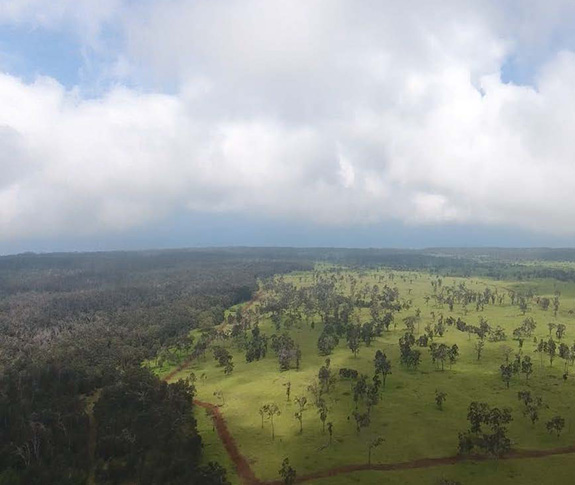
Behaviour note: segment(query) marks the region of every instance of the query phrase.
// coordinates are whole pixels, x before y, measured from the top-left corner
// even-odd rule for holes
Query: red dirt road
[[[300,483],[360,471],[394,471],[427,468],[448,465],[452,465],[463,462],[478,462],[491,460],[490,456],[480,455],[473,455],[469,456],[455,455],[455,456],[435,458],[426,458],[404,462],[384,464],[352,464],[319,471],[305,475],[298,476],[296,482]],[[283,481],[262,481],[257,478],[246,457],[240,453],[236,443],[228,428],[225,420],[218,407],[213,404],[195,400],[195,404],[208,410],[213,420],[219,436],[227,452],[235,466],[237,474],[244,485],[281,485]],[[539,458],[551,456],[575,453],[575,446],[543,450],[513,450],[499,460]]]
[[[190,359],[187,359],[168,374],[162,378],[164,381],[168,382],[174,378],[176,374],[185,369],[190,365],[193,360],[193,358],[188,358]]]
[[[240,452],[233,437],[228,428],[225,420],[220,411],[219,407],[211,403],[194,400],[194,404],[207,410],[212,418],[219,437],[225,448],[236,469],[236,473],[242,482],[247,485],[258,485],[263,484],[255,475],[248,461]],[[168,382],[174,378],[179,372],[189,367],[194,358],[189,358],[179,365],[169,373],[163,377],[164,381]],[[257,300],[260,295],[256,293],[254,299],[247,303],[244,308],[249,309]]]
[[[245,456],[241,454],[234,439],[229,430],[226,422],[220,411],[219,407],[210,403],[194,400],[194,402],[197,406],[205,408],[208,411],[212,418],[219,437],[223,444],[230,458],[235,466],[237,474],[245,485],[257,485],[262,483],[257,478]]]
[[[483,455],[474,455],[468,456],[454,455],[456,456],[437,458],[425,458],[411,461],[385,464],[365,464],[347,465],[296,477],[296,483],[301,483],[312,480],[332,477],[337,475],[361,471],[394,471],[427,468],[439,466],[452,465],[464,462],[474,462],[487,461],[493,458]],[[575,446],[545,450],[515,450],[504,456],[499,460],[538,458],[558,455],[575,453]],[[275,481],[259,482],[263,485],[281,485],[282,481]]]

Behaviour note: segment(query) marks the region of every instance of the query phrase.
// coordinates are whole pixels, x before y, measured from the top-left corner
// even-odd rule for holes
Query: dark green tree
[[[521,364],[521,373],[525,374],[526,380],[527,381],[528,381],[530,376],[533,372],[533,365],[530,357],[529,356],[525,356],[522,361]]]
[[[377,350],[375,356],[374,360],[375,372],[377,374],[381,374],[382,378],[383,386],[385,386],[387,375],[391,374],[391,363],[385,354],[381,350]]]
[[[347,341],[348,347],[356,358],[359,351],[360,346],[361,328],[359,325],[352,325],[348,328],[347,335]]]
[[[292,485],[296,482],[297,473],[295,469],[291,466],[288,458],[285,458],[282,463],[282,467],[280,468],[279,473],[285,485]]]
[[[324,332],[319,336],[317,346],[319,351],[321,355],[330,355],[337,346],[339,342],[337,335],[329,333]]]
[[[435,393],[435,401],[437,406],[439,410],[443,410],[443,404],[445,401],[447,397],[447,393],[443,391],[436,390]]]
[[[555,432],[558,437],[565,426],[565,419],[560,416],[555,416],[549,420],[546,424],[546,429],[547,429],[549,433],[551,433]]]
[[[503,382],[505,382],[507,388],[509,388],[510,382],[513,376],[513,365],[511,364],[502,364],[500,367],[501,379],[502,377]]]

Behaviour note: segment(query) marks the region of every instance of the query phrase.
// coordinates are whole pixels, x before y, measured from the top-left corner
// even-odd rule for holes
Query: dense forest
[[[193,385],[184,381],[168,385],[141,366],[142,361],[155,356],[163,349],[181,346],[190,330],[198,327],[207,332],[223,320],[225,307],[250,299],[259,278],[299,269],[308,269],[310,264],[231,252],[167,251],[123,253],[29,255],[0,257],[0,483],[7,484],[141,483],[226,483],[224,470],[217,464],[197,466],[201,453],[201,439],[198,435],[192,409]],[[189,351],[197,351],[203,342],[197,342]]]
[[[140,364],[147,359],[156,358],[177,347],[191,357],[206,350],[213,327],[223,321],[225,308],[250,299],[260,281],[271,275],[311,269],[316,263],[366,267],[382,265],[398,269],[423,269],[443,275],[480,275],[498,278],[511,277],[522,279],[548,277],[575,282],[575,270],[568,265],[556,266],[523,262],[528,259],[554,261],[556,256],[568,261],[575,260],[575,251],[554,250],[427,250],[239,248],[159,251],[57,254],[28,254],[0,257],[0,484],[40,484],[129,483],[156,484],[227,484],[225,469],[215,463],[200,465],[202,441],[196,430],[192,401],[195,390],[192,382],[164,383]],[[187,337],[191,329],[201,329],[203,337],[193,342]]]

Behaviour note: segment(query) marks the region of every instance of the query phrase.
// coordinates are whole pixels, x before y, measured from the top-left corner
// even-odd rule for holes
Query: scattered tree
[[[322,432],[325,433],[326,421],[326,420],[328,416],[328,408],[324,400],[320,399],[318,407],[318,412],[320,420],[322,423]]]
[[[443,410],[443,403],[445,402],[447,395],[447,393],[442,391],[436,390],[435,393],[435,401],[437,406],[439,410]]]
[[[553,339],[551,338],[547,341],[547,346],[546,350],[549,357],[550,362],[550,366],[553,366],[553,361],[556,355],[557,346]]]
[[[521,373],[525,374],[526,378],[526,381],[528,381],[530,376],[533,372],[533,365],[530,357],[529,356],[525,356],[522,361],[521,364]]]
[[[367,380],[367,376],[363,373],[356,382],[353,388],[353,399],[355,403],[355,408],[357,411],[359,400],[362,399],[366,396],[368,388]]]
[[[546,429],[547,429],[549,433],[551,433],[555,432],[558,437],[565,426],[565,419],[560,416],[554,416],[553,418],[549,420],[546,424]]]
[[[369,426],[371,422],[370,417],[367,413],[359,413],[358,411],[354,411],[352,414],[355,420],[356,424],[356,430],[359,435],[360,432],[362,427],[363,428]]]
[[[386,379],[387,375],[391,374],[391,363],[388,359],[385,353],[384,354],[381,350],[377,350],[374,361],[375,371],[376,374],[381,374],[383,382],[383,387],[385,387]]]
[[[286,399],[289,403],[290,399],[291,391],[291,381],[289,381],[283,384],[283,385],[286,389]]]
[[[480,339],[475,343],[474,347],[477,355],[477,358],[478,362],[481,358],[482,353],[484,348],[485,343],[484,340]]]
[[[443,343],[439,344],[436,343],[432,343],[429,348],[430,353],[432,358],[432,362],[437,366],[441,363],[441,370],[444,371],[444,362],[448,359],[449,353],[449,347]]]
[[[548,322],[549,336],[550,338],[552,333],[552,332],[556,327],[557,325],[555,323],[551,322],[549,324]]]
[[[284,485],[292,485],[295,483],[297,474],[295,469],[291,466],[288,458],[285,458],[282,463],[282,466],[279,471],[279,475],[282,477]]]
[[[368,446],[368,462],[369,466],[371,464],[371,460],[372,450],[375,448],[379,447],[384,441],[383,437],[378,437],[370,442]]]
[[[261,334],[259,326],[255,325],[252,330],[252,339],[248,342],[246,350],[246,361],[249,362],[258,361],[266,356],[267,350],[267,337]]]
[[[501,409],[497,408],[491,408],[487,403],[477,402],[472,402],[469,407],[467,416],[471,426],[467,432],[459,434],[459,449],[460,453],[469,453],[475,448],[485,451],[495,456],[501,456],[510,450],[511,442],[506,434],[507,430],[505,425],[512,421],[510,410],[506,408]],[[483,424],[490,428],[490,433],[486,431],[482,428]]]
[[[331,386],[334,382],[335,378],[332,373],[330,367],[330,359],[326,359],[325,365],[321,367],[318,373],[318,379],[321,386],[322,392],[329,393]]]
[[[347,341],[348,347],[352,352],[355,358],[359,352],[360,342],[361,330],[359,325],[352,325],[348,328],[347,335]]]
[[[307,399],[308,398],[304,396],[300,396],[295,398],[295,401],[299,408],[297,412],[294,415],[299,422],[300,426],[300,434],[304,433],[303,432],[303,414],[306,409]]]
[[[510,382],[513,376],[513,365],[511,364],[502,364],[500,367],[500,371],[502,380],[505,382],[507,388],[509,388]]]
[[[557,314],[559,309],[560,303],[559,299],[559,295],[555,295],[554,299],[553,300],[553,305],[554,317],[557,317]]]
[[[317,346],[319,351],[321,355],[330,355],[337,346],[339,342],[337,335],[329,333],[324,331],[318,338]]]
[[[529,417],[533,426],[539,418],[539,410],[545,406],[541,397],[533,397],[530,391],[518,391],[518,400],[524,403],[523,415]]]
[[[281,415],[281,411],[278,406],[278,405],[274,403],[270,403],[263,406],[263,410],[268,420],[270,421],[272,434],[272,440],[275,439],[275,435],[274,418],[277,416]]]

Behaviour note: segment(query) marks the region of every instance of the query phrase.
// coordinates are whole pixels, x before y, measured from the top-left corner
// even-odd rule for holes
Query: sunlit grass
[[[372,462],[389,463],[427,457],[451,456],[457,452],[457,434],[467,428],[466,416],[468,404],[474,399],[511,408],[514,419],[508,429],[515,448],[551,448],[573,443],[575,383],[570,379],[563,383],[563,362],[557,357],[552,369],[544,358],[542,368],[533,341],[525,341],[523,353],[533,358],[535,371],[527,384],[523,375],[514,378],[508,390],[500,379],[499,367],[503,361],[502,345],[518,350],[517,343],[510,338],[513,330],[525,317],[507,299],[504,305],[486,305],[484,311],[477,312],[470,304],[467,315],[458,304],[451,313],[446,305],[436,309],[431,300],[427,306],[423,296],[431,294],[431,276],[423,273],[408,274],[405,282],[397,271],[394,281],[376,282],[381,286],[385,283],[399,288],[401,297],[413,299],[413,308],[396,315],[397,327],[374,341],[371,347],[362,346],[357,359],[347,348],[344,339],[330,357],[332,368],[351,367],[372,377],[374,353],[381,348],[392,360],[393,374],[389,376],[382,400],[372,411],[372,424],[357,434],[351,413],[354,409],[349,382],[340,380],[326,399],[330,410],[328,418],[334,425],[334,442],[328,447],[328,435],[324,433],[315,407],[309,403],[303,419],[303,434],[299,435],[299,425],[294,416],[296,408],[292,398],[305,393],[312,400],[307,388],[326,359],[318,354],[316,343],[323,326],[316,317],[314,329],[303,321],[289,332],[300,345],[303,353],[301,369],[279,372],[277,360],[271,349],[264,360],[247,364],[243,353],[237,350],[231,341],[223,343],[234,356],[235,370],[227,377],[208,352],[205,360],[194,361],[190,367],[176,375],[175,379],[195,373],[198,399],[216,403],[222,402],[213,394],[220,390],[225,400],[222,411],[242,453],[250,460],[257,476],[263,479],[275,479],[284,456],[289,458],[299,475],[340,465],[367,462],[367,443],[375,437],[383,436],[385,443],[373,451]],[[473,347],[476,339],[450,326],[444,337],[435,341],[459,345],[461,357],[452,369],[436,370],[426,348],[422,349],[422,365],[414,372],[399,366],[398,338],[404,333],[402,318],[414,313],[416,307],[422,311],[421,331],[432,319],[431,314],[459,317],[476,326],[481,315],[494,327],[500,324],[508,334],[507,342],[486,343],[482,359],[478,363]],[[533,305],[526,316],[533,316],[537,322],[536,337],[548,337],[547,322],[556,321],[567,324],[566,343],[575,341],[575,317],[567,312],[574,306],[575,285],[544,280],[527,283],[456,278],[443,278],[444,287],[463,280],[470,289],[480,290],[487,285],[499,291],[529,285],[539,295],[551,296],[556,289],[561,290],[561,307],[556,320],[551,309],[545,312]],[[501,474],[501,484],[509,477],[531,468],[539,469],[551,460],[567,464],[567,459],[547,458],[513,463],[463,464],[448,468],[465,483],[473,483],[475,472],[484,477]],[[527,389],[543,397],[549,408],[542,411],[540,421],[533,426],[522,414],[516,391]],[[205,438],[207,458],[227,463],[223,450],[205,417],[198,417]],[[386,477],[392,483],[421,483],[421,477],[442,477],[441,472],[431,471],[390,472]],[[260,406],[272,402],[279,404],[282,414],[276,420],[276,439],[272,440],[269,422],[261,428]],[[557,413],[566,419],[566,428],[560,437],[549,435],[543,423]],[[374,475],[357,473],[322,483],[349,483]],[[442,412],[435,407],[434,398],[436,388],[447,392],[447,399]],[[299,286],[310,283],[310,274],[296,274],[287,278]],[[276,331],[265,317],[259,326],[269,336]],[[361,276],[361,283],[376,284],[373,272]],[[284,383],[292,383],[291,402],[286,401]],[[366,309],[359,313],[362,321],[370,319]],[[550,471],[560,478],[565,468]]]

